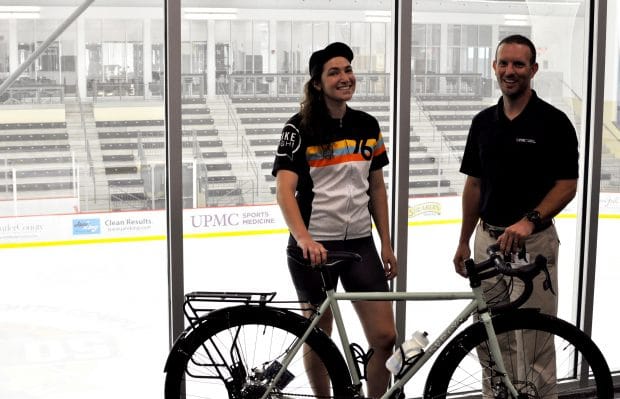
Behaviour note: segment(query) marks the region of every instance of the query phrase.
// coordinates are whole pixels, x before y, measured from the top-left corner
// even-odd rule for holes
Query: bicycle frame
[[[361,378],[356,367],[340,309],[339,301],[354,301],[358,300],[377,301],[408,301],[471,300],[448,326],[428,347],[418,359],[405,373],[401,378],[397,380],[380,399],[386,399],[404,386],[417,372],[450,338],[461,325],[465,323],[476,310],[480,308],[480,320],[484,325],[488,335],[491,356],[500,375],[513,397],[517,397],[517,392],[506,372],[498,343],[484,296],[480,287],[474,287],[471,292],[347,292],[339,293],[331,289],[326,290],[326,299],[321,303],[303,336],[296,341],[282,361],[282,367],[270,383],[261,399],[266,399],[280,377],[288,367],[295,355],[300,349],[327,309],[331,308],[333,316],[352,381],[353,385],[361,388]]]

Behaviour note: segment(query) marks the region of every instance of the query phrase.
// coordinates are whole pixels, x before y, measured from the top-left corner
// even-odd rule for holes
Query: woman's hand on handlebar
[[[298,240],[297,241],[297,246],[302,250],[303,258],[310,261],[311,266],[323,264],[327,261],[327,250],[323,246],[323,245],[315,241],[310,237]]]

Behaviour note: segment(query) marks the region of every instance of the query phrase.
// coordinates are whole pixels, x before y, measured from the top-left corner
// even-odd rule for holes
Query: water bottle
[[[417,331],[412,336],[412,338],[404,342],[390,357],[386,362],[386,367],[392,374],[397,375],[401,371],[403,364],[402,354],[404,353],[405,361],[414,357],[422,353],[424,348],[428,345],[429,341],[427,337],[429,333]]]

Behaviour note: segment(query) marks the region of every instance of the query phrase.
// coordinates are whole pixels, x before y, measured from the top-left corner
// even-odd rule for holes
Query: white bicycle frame
[[[517,398],[518,394],[507,373],[502,358],[500,349],[485,299],[481,287],[474,287],[471,292],[425,292],[421,293],[407,292],[348,292],[338,293],[332,289],[326,290],[326,298],[320,305],[307,330],[295,343],[282,361],[282,367],[271,382],[261,399],[266,399],[281,376],[285,371],[327,309],[331,308],[333,316],[352,381],[354,387],[360,387],[360,393],[363,394],[360,376],[354,360],[338,301],[368,300],[373,301],[408,301],[471,300],[460,313],[430,345],[401,378],[397,380],[380,399],[386,399],[404,386],[433,355],[455,332],[461,325],[467,321],[476,309],[483,309],[480,313],[480,321],[484,324],[489,340],[489,346],[491,357],[495,363],[495,367],[513,398]]]

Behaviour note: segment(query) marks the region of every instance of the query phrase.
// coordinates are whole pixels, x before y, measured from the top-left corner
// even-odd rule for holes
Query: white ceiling
[[[574,15],[575,11],[582,14],[591,0],[412,0],[413,12],[434,12],[498,14],[505,13],[545,14],[549,12],[555,15],[559,15],[565,12]],[[202,7],[225,8],[254,9],[274,9],[345,10],[391,10],[393,0],[181,0],[181,7]],[[84,3],[84,0],[0,0],[0,6],[29,6],[52,7],[76,7]],[[166,0],[94,0],[90,7],[164,7]]]

